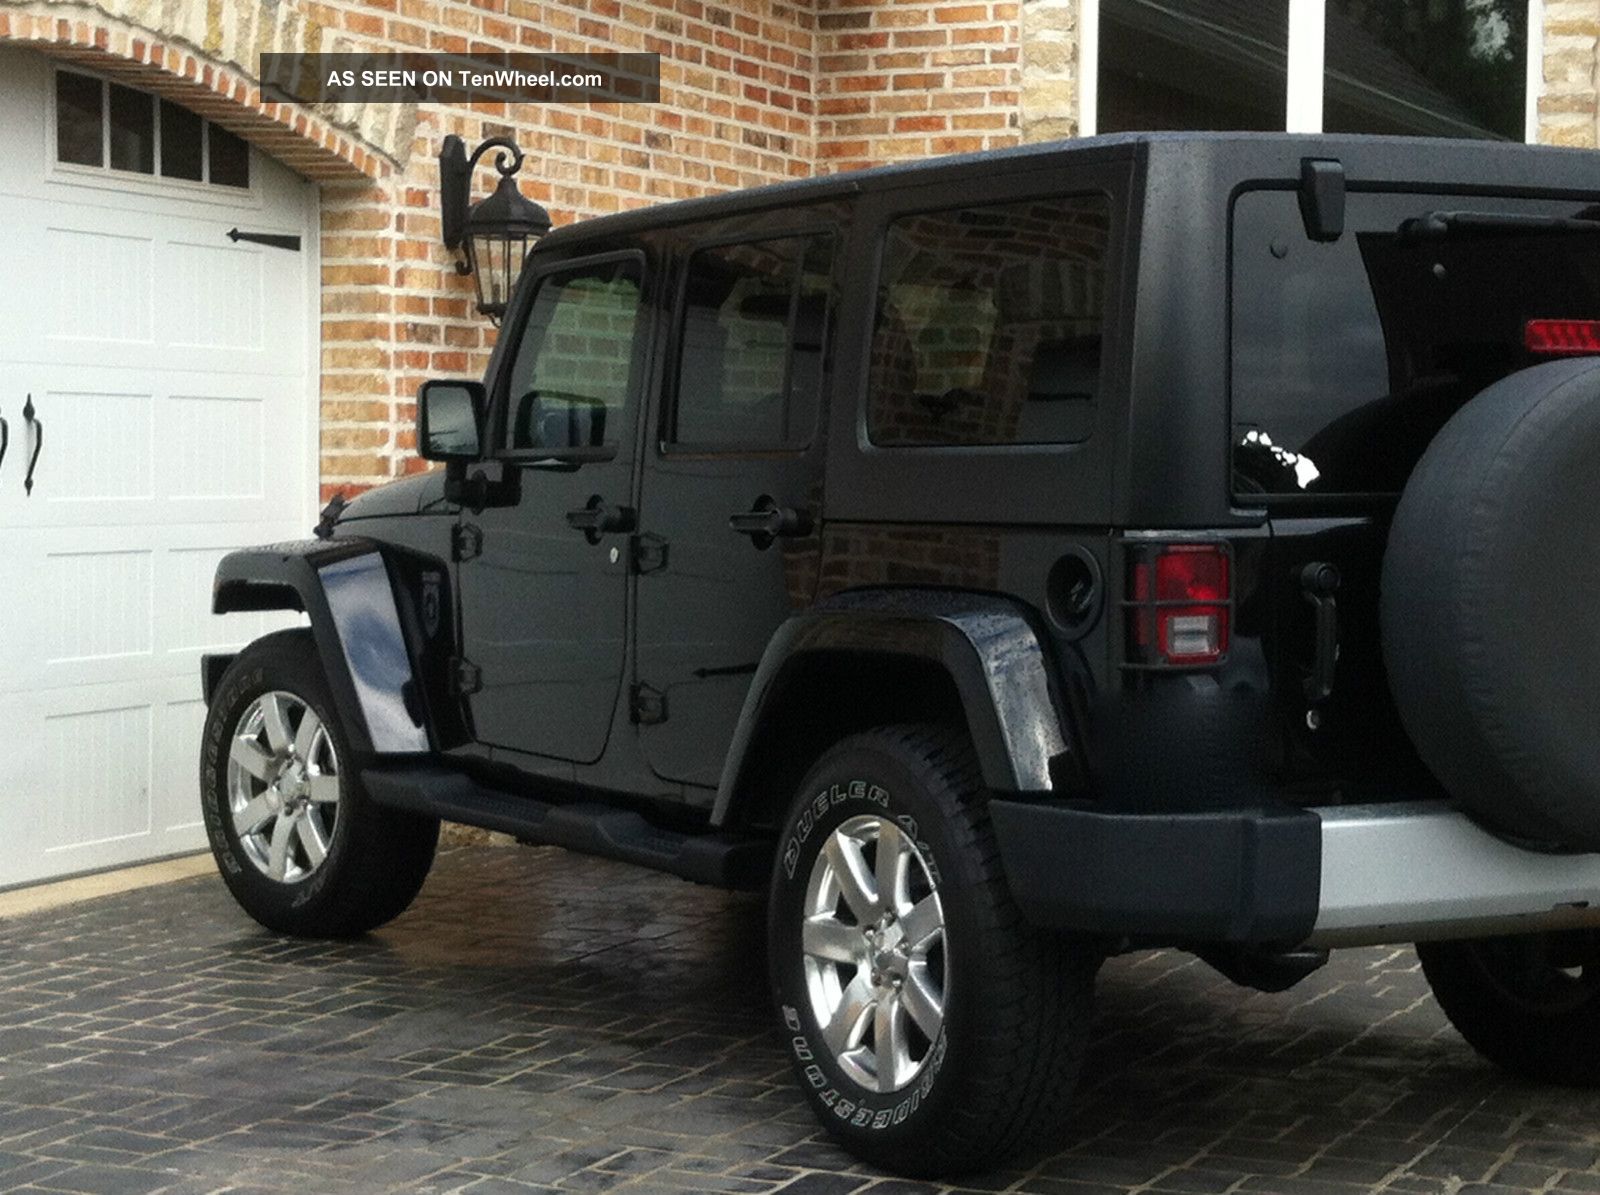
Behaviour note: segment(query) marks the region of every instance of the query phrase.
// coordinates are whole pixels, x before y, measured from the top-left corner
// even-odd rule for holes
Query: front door
[[[519,328],[492,397],[489,425],[494,461],[520,493],[515,503],[462,514],[459,581],[466,678],[475,737],[486,744],[582,763],[597,761],[605,747],[624,668],[629,533],[633,530],[632,488],[637,399],[649,357],[643,256],[629,251],[560,264],[537,276]]]
[[[756,665],[772,635],[793,612],[809,602],[817,581],[822,445],[819,422],[834,240],[829,229],[813,229],[695,248],[688,256],[672,356],[663,390],[666,408],[660,440],[649,452],[642,492],[644,519],[639,553],[636,710],[642,748],[653,771],[667,780],[714,787]]]

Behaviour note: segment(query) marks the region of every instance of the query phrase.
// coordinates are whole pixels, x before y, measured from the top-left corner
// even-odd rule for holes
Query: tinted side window
[[[1091,432],[1099,387],[1109,211],[1104,195],[1050,198],[919,214],[895,219],[886,233],[872,345],[867,429],[874,444],[890,446],[1051,444],[1084,441]]]
[[[551,273],[540,280],[510,373],[505,440],[510,450],[569,449],[615,445],[631,393],[636,339],[640,327],[642,266],[636,257],[605,260]]]
[[[685,445],[778,447],[806,445],[812,436],[818,403],[833,243],[830,237],[795,237],[726,245],[695,251],[688,264],[670,442]]]

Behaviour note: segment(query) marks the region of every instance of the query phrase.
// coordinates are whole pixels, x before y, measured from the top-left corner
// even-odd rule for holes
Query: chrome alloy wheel
[[[866,1089],[887,1094],[910,1085],[931,1055],[943,1023],[948,976],[944,915],[929,865],[915,842],[893,821],[876,815],[859,815],[844,822],[833,831],[813,864],[806,893],[801,942],[811,1013],[840,1069]]]
[[[272,880],[287,883],[303,880],[317,870],[326,858],[337,817],[340,786],[337,754],[329,731],[304,700],[288,692],[272,691],[255,698],[240,717],[230,742],[227,777],[230,813],[241,847],[251,863]]]

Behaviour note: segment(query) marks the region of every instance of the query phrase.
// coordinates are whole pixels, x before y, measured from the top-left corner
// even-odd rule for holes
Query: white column
[[[1091,136],[1097,132],[1098,106],[1099,0],[1079,0],[1078,29],[1078,135]]]
[[[1321,133],[1323,125],[1325,0],[1289,0],[1287,73],[1286,131],[1294,133]]]

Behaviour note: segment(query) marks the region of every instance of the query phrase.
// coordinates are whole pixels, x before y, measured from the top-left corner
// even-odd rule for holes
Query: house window
[[[1152,0],[1080,0],[1083,50],[1080,74],[1080,128],[1083,133],[1141,130],[1226,129],[1445,136],[1491,139],[1536,140],[1544,0]]]
[[[1281,130],[1285,128],[1289,0],[1251,0],[1246,4],[1217,4],[1188,0],[1148,3],[1143,0],[1100,0],[1099,133],[1145,130]]]
[[[1529,11],[1525,0],[1470,0],[1447,4],[1404,3],[1399,0],[1326,0],[1323,129],[1329,132],[1409,134],[1523,140],[1525,135]]]
[[[237,136],[166,100],[121,85],[74,72],[56,72],[56,158],[59,163],[243,189],[250,186],[248,145]]]

